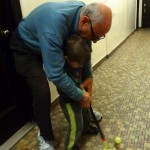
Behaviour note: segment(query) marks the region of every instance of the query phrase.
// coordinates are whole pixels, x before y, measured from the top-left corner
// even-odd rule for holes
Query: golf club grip
[[[94,113],[92,107],[90,105],[90,111],[94,120],[95,123],[98,129],[102,140],[105,140],[105,137],[101,128],[100,125],[99,125]]]

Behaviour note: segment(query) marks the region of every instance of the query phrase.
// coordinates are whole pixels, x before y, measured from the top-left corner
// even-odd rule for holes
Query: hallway
[[[116,51],[97,68],[94,72],[93,99],[93,108],[103,114],[103,118],[100,124],[108,140],[109,146],[111,149],[114,145],[114,137],[119,136],[122,138],[122,142],[118,148],[115,149],[120,150],[150,150],[150,29],[139,29],[134,33],[122,44],[118,47]],[[63,150],[63,145],[64,139],[67,129],[67,123],[65,119],[59,105],[51,112],[53,127],[56,139],[59,143],[59,146],[57,150]],[[34,126],[22,139],[11,148],[11,150],[37,150],[37,126]],[[81,139],[81,150],[102,150],[102,143],[100,139],[99,135],[95,136],[83,136]]]

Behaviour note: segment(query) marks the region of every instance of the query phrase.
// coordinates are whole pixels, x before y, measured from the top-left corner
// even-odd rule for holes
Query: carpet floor
[[[108,144],[110,148],[114,148],[114,138],[119,135],[122,139],[122,143],[115,148],[118,150],[150,150],[150,29],[137,29],[129,38],[118,47],[116,51],[97,68],[94,72],[93,99],[93,108],[98,111],[102,113],[103,117],[102,121],[99,122],[108,140]],[[58,150],[63,150],[63,146],[67,129],[67,123],[61,110],[59,104],[51,113],[53,128],[55,135],[56,139],[59,143],[57,149]],[[11,148],[11,150],[38,150],[37,133],[38,129],[36,124],[30,131]],[[102,143],[98,134],[95,136],[82,136],[80,144],[81,150],[102,150]]]

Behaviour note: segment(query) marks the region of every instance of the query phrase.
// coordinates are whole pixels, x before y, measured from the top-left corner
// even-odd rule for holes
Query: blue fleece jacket
[[[85,5],[83,2],[75,1],[70,1],[68,2],[49,2],[41,5],[35,9],[25,18],[21,21],[18,28],[20,36],[24,40],[25,44],[29,46],[33,51],[35,53],[42,55],[44,67],[48,80],[52,81],[57,87],[59,89],[65,93],[71,98],[74,100],[78,101],[82,99],[83,94],[81,90],[75,86],[75,85],[69,76],[68,77],[64,70],[64,66],[65,62],[63,54],[63,43],[65,39],[68,35],[74,34],[78,34],[78,23],[80,15],[80,9]],[[89,64],[85,70],[87,70],[87,75],[85,76],[91,76],[91,65]]]

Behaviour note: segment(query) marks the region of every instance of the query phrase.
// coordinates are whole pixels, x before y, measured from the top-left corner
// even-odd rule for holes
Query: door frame
[[[10,33],[9,35],[3,38],[3,36],[1,40],[3,40],[1,43],[1,50],[3,49],[5,50],[0,52],[2,52],[2,56],[3,58],[7,58],[9,59],[4,59],[4,62],[3,59],[1,63],[4,67],[5,68],[6,66],[6,71],[2,67],[2,73],[4,73],[4,75],[9,75],[9,77],[6,76],[6,82],[3,84],[7,84],[7,80],[8,82],[8,89],[7,91],[9,96],[9,100],[12,102],[7,103],[11,105],[9,105],[3,109],[0,113],[0,131],[1,135],[0,142],[0,146],[9,138],[15,133],[24,125],[28,122],[27,118],[24,117],[22,111],[20,107],[18,107],[18,102],[20,99],[20,92],[17,93],[17,89],[19,89],[19,84],[18,75],[16,74],[14,65],[13,56],[9,48]],[[1,4],[2,10],[2,21],[3,19],[5,20],[4,27],[2,24],[2,28],[5,27],[12,33],[18,25],[22,17],[21,9],[19,0],[3,0]],[[5,99],[5,97],[1,97],[3,98],[4,101]],[[8,45],[8,49],[7,47]]]
[[[138,15],[137,13],[138,17],[138,27],[142,27],[142,4],[143,0],[137,0],[139,3],[139,8],[137,8],[138,10]]]
[[[22,13],[21,9],[20,0],[11,0],[11,3],[13,11],[14,15],[13,13],[14,17],[14,18],[16,26],[17,26],[20,21],[22,17]]]
[[[137,0],[137,10],[136,23],[136,30],[139,26],[139,0]]]

